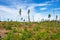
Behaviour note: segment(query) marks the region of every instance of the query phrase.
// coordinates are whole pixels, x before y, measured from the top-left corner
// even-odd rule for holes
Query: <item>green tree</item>
[[[50,21],[51,14],[48,14],[48,17]]]

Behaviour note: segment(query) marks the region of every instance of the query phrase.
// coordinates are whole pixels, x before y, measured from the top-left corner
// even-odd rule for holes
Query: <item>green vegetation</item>
[[[60,40],[60,22],[58,21],[46,21],[42,22],[0,22],[0,28],[3,28],[7,30],[10,30],[8,33],[3,36],[2,40]]]

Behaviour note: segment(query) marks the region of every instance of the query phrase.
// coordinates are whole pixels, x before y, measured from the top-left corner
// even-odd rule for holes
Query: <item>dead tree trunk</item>
[[[29,16],[30,10],[28,10],[28,22],[30,22],[30,14]]]

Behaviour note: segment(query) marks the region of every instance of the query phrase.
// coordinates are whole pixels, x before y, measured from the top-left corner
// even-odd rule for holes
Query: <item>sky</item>
[[[30,21],[34,21],[32,20],[37,21],[41,21],[42,19],[47,20],[48,20],[48,14],[52,14],[51,15],[50,21],[51,20],[55,19],[54,20],[56,19],[56,15],[58,15],[58,21],[60,18],[60,0],[0,0],[0,20],[5,21],[9,20],[7,19],[15,21],[20,21],[19,9],[23,10],[22,11],[21,13],[24,20],[25,18],[25,21],[28,21],[28,17],[27,12],[29,8],[30,10]]]

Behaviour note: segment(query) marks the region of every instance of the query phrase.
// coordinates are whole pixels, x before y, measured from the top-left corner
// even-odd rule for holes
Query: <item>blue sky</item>
[[[21,8],[22,10],[22,17],[27,21],[28,20],[27,17],[27,10],[30,9],[30,17],[31,21],[33,21],[33,17],[34,15],[34,20],[37,21],[39,21],[44,18],[46,20],[48,20],[48,14],[51,14],[51,19],[50,17],[51,20],[55,19],[55,16],[58,15],[58,20],[60,16],[60,0],[0,0],[0,20],[5,21],[7,21],[8,17],[10,20],[17,21],[15,20],[20,21],[19,9]],[[54,14],[53,12],[54,9]]]

